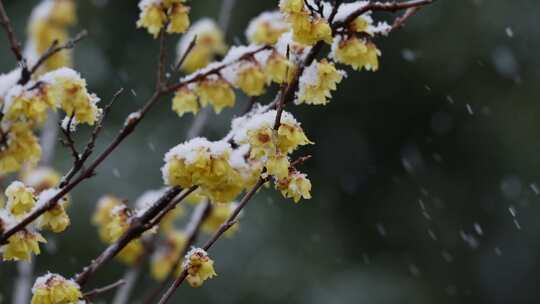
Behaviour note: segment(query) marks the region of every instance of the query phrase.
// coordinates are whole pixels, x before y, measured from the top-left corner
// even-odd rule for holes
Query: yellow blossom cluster
[[[272,12],[265,12],[256,17],[251,21],[246,30],[246,37],[250,43],[259,44],[272,45],[276,43],[281,35],[289,30],[289,25],[285,21],[281,12],[274,11]]]
[[[200,193],[216,203],[230,203],[241,191],[245,189],[247,181],[239,170],[235,168],[231,160],[232,150],[229,143],[223,142],[211,142],[203,138],[196,138],[179,145],[171,149],[165,156],[165,164],[162,169],[163,177],[166,185],[179,186],[185,188],[196,186],[200,187]]]
[[[266,166],[267,174],[271,175],[279,179],[286,178],[289,174],[289,168],[290,164],[288,155],[301,146],[312,143],[306,136],[300,125],[292,115],[287,112],[283,112],[281,118],[281,124],[276,131],[274,127],[277,112],[274,109],[261,114],[254,115],[248,118],[243,122],[237,122],[235,134],[235,141],[240,144],[247,144],[251,147],[249,157],[253,160],[260,161]]]
[[[2,110],[4,115],[0,127],[0,175],[20,170],[24,164],[34,165],[41,157],[41,149],[33,130],[36,126],[41,125],[47,117],[49,110],[60,108],[67,113],[68,118],[73,115],[73,125],[81,123],[92,125],[96,122],[101,112],[96,103],[100,101],[98,97],[88,92],[85,80],[81,78],[79,74],[70,68],[61,68],[43,75],[35,81],[31,81],[24,85],[12,85],[3,96]]]
[[[310,199],[311,197],[310,190],[311,192],[311,183],[305,174],[297,172],[292,172],[290,175],[280,180],[276,184],[276,188],[281,192],[284,197],[292,198],[296,204],[301,198],[306,199]]]
[[[109,244],[113,243],[119,239],[130,227],[130,222],[133,217],[132,211],[118,198],[111,196],[103,196],[98,202],[97,207],[92,218],[92,221],[98,228],[100,238],[105,242]],[[144,250],[142,242],[140,239],[135,239],[126,245],[119,253],[116,257],[122,262],[128,265],[134,264],[140,257]]]
[[[295,102],[299,104],[303,103],[317,105],[324,105],[328,103],[331,96],[331,91],[336,90],[338,83],[346,76],[345,72],[337,69],[333,63],[326,60],[325,58],[320,61],[315,61],[305,69],[299,80],[299,90]]]
[[[45,229],[56,233],[64,231],[70,224],[69,218],[65,210],[67,199],[64,197],[58,201],[56,205],[50,210],[38,217],[35,223],[35,227],[28,227],[16,233],[7,239],[8,243],[0,248],[4,260],[26,260],[30,259],[32,254],[38,255],[40,253],[39,242],[47,242],[40,233],[34,229]],[[0,221],[5,226],[12,226],[31,212],[39,205],[45,203],[57,194],[58,189],[52,188],[40,192],[36,199],[36,191],[32,188],[19,181],[14,181],[5,189],[6,204],[0,211]]]
[[[96,106],[100,99],[94,94],[88,92],[86,81],[74,70],[67,68],[61,68],[46,74],[41,78],[42,82],[46,83],[51,91],[52,98],[57,101],[57,106],[61,108],[69,118],[73,115],[75,123],[80,124],[84,123],[92,126],[98,119],[102,111]]]
[[[274,82],[278,84],[287,83],[291,81],[294,76],[296,68],[292,62],[282,55],[273,50],[267,59],[265,67],[265,74],[267,78],[267,82]]]
[[[381,54],[380,50],[378,50],[375,44],[369,41],[359,38],[353,36],[343,40],[336,39],[333,46],[333,56],[337,62],[349,65],[356,70],[366,69],[368,71],[377,71],[379,67],[379,63],[378,58]]]
[[[207,66],[212,61],[216,55],[223,55],[227,50],[227,45],[225,44],[223,32],[213,20],[205,18],[194,23],[182,37],[179,42],[177,48],[178,60],[185,56],[185,58],[181,66],[182,70],[188,73],[192,73]],[[195,40],[195,43],[190,50],[191,43]]]
[[[262,95],[265,91],[265,87],[267,80],[262,67],[258,63],[250,62],[242,62],[238,68],[236,75],[235,85],[243,91],[246,95],[251,96],[257,96]]]
[[[141,0],[138,5],[140,10],[139,18],[137,22],[137,27],[145,29],[156,38],[162,29],[171,34],[176,33],[183,33],[188,29],[190,22],[188,14],[191,9],[185,5],[185,0]]]
[[[0,176],[7,173],[18,171],[24,164],[33,165],[37,163],[41,156],[41,149],[38,139],[32,131],[32,126],[25,122],[17,122],[13,123],[7,123],[0,125],[1,132],[0,137],[4,136],[3,143],[0,143]]]
[[[277,112],[274,109],[261,114],[256,114],[250,117],[236,119],[233,124],[234,139],[236,143],[243,145],[247,145],[249,151],[248,160],[252,164],[259,164],[267,169],[263,175],[268,175],[273,176],[277,187],[285,197],[292,197],[296,203],[301,196],[302,197],[309,200],[311,185],[305,175],[301,175],[305,179],[301,181],[296,177],[300,175],[292,167],[288,156],[299,147],[304,145],[313,144],[306,136],[300,125],[290,113],[286,112],[282,113],[280,124],[278,128],[274,129],[275,121]],[[297,185],[301,185],[301,189],[296,189]],[[300,197],[296,194],[300,190]],[[258,171],[260,174],[264,171]]]
[[[236,96],[234,88],[238,88],[248,96],[258,96],[264,93],[268,84],[274,82],[279,84],[290,81],[294,75],[295,69],[293,63],[280,53],[274,50],[266,50],[256,46],[233,47],[221,62],[213,63],[206,68],[192,74],[182,80],[190,83],[177,89],[172,104],[172,108],[180,117],[186,113],[198,113],[200,107],[212,106],[216,113],[220,113],[225,107],[231,107],[235,105]],[[217,66],[225,67],[218,72],[205,75],[206,71]]]
[[[216,113],[220,113],[225,107],[230,107],[234,106],[236,97],[234,90],[228,82],[221,77],[213,76],[215,77],[208,77],[200,82],[196,85],[185,86],[177,90],[173,99],[172,108],[180,117],[186,113],[190,113],[197,114],[201,106],[206,107],[204,106],[212,105]]]
[[[76,6],[74,0],[43,0],[33,11],[30,18],[28,29],[28,33],[29,41],[25,53],[32,63],[52,45],[56,41],[60,44],[66,43],[69,38],[68,27],[76,23]],[[42,67],[40,72],[44,72],[58,68],[72,65],[72,56],[70,50],[64,50],[55,54],[48,59]]]
[[[285,15],[292,28],[294,40],[307,45],[312,45],[320,41],[324,41],[330,44],[332,41],[332,30],[327,20],[322,16],[313,13],[306,5],[305,0],[281,0],[279,4],[280,9]]]
[[[213,267],[214,261],[210,259],[206,251],[200,248],[194,248],[187,253],[182,266],[187,271],[187,275],[186,279],[191,287],[200,287],[207,280],[217,275]]]
[[[40,233],[38,232],[26,230],[21,230],[16,233],[8,239],[8,244],[7,244],[1,248],[3,260],[5,261],[14,260],[12,261],[25,260],[30,260],[33,254],[38,256],[41,252],[39,247],[39,243],[46,243],[46,241]]]
[[[172,269],[176,265],[182,265],[178,263],[187,245],[187,237],[184,232],[176,230],[172,230],[165,233],[163,244],[157,248],[151,257],[150,263],[151,273],[156,280],[161,281],[165,279],[173,271],[180,271],[182,267],[177,267],[177,269]]]
[[[48,274],[37,278],[32,289],[32,297],[31,304],[57,304],[82,303],[79,301],[83,296],[80,287],[75,281],[66,279],[60,275],[50,273]]]

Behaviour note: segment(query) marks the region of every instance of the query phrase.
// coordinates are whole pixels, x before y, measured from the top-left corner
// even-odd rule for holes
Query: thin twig
[[[83,297],[88,299],[100,294],[105,293],[114,289],[126,283],[126,281],[122,279],[118,280],[118,281],[103,287],[94,289],[90,291],[83,294]]]
[[[258,53],[271,48],[271,46],[262,46],[250,52],[247,52],[235,60],[228,62],[223,62],[220,64],[218,64],[214,67],[201,73],[196,72],[190,76],[186,77],[184,80],[172,85],[171,85],[164,89],[164,92],[167,93],[173,92],[180,88],[189,84],[197,82],[203,80],[209,76],[218,74],[224,69],[241,61],[248,60]]]
[[[161,92],[165,86],[164,75],[164,70],[166,58],[166,54],[165,39],[166,36],[165,31],[166,26],[164,26],[161,30],[159,34],[159,43],[158,64],[156,82],[156,92]]]
[[[179,70],[187,58],[188,56],[192,51],[196,44],[197,40],[197,35],[195,35],[191,41],[187,48],[178,61],[178,62],[174,68],[173,71],[176,72]]]
[[[396,30],[402,28],[407,20],[408,19],[418,12],[422,7],[414,7],[407,9],[404,14],[400,17],[396,18],[394,22],[391,27],[391,31]]]
[[[123,278],[126,282],[126,284],[122,285],[117,291],[111,304],[121,304],[128,303],[130,294],[140,273],[140,265],[137,265],[135,268],[129,269],[126,273]]]
[[[39,58],[34,65],[30,69],[30,76],[34,74],[47,60],[62,50],[73,49],[78,42],[86,37],[88,33],[86,30],[79,32],[76,36],[70,39],[66,43],[59,45],[58,39],[54,41],[51,45]],[[28,80],[23,80],[21,77],[20,84],[25,84]]]
[[[59,185],[59,189],[65,187],[79,171],[83,168],[84,164],[93,152],[97,138],[103,128],[104,122],[105,119],[110,112],[112,106],[122,94],[124,91],[123,87],[113,95],[111,100],[103,109],[100,119],[96,124],[88,141],[82,153],[79,154],[70,135],[70,129],[75,113],[71,116],[66,129],[62,128],[62,131],[66,138],[66,143],[72,153],[74,160],[73,165],[66,175],[64,175]]]
[[[18,63],[22,65],[23,71],[25,68],[27,72],[28,72],[25,60],[22,54],[21,44],[16,37],[9,18],[6,11],[2,0],[0,0],[0,24],[4,29],[7,35],[8,41],[10,44],[10,48],[15,56]]]
[[[75,116],[75,112],[73,112],[73,113],[69,118],[66,128],[61,127],[60,129],[63,134],[65,138],[61,141],[64,146],[68,147],[74,159],[74,166],[76,166],[76,164],[80,162],[80,155],[76,148],[74,140],[71,135],[72,131],[72,126],[73,120]]]
[[[394,12],[411,8],[415,7],[419,7],[431,4],[435,0],[410,0],[412,1],[398,2],[388,2],[384,3],[380,2],[376,2],[370,3],[365,6],[360,8],[353,12],[346,18],[343,21],[334,23],[332,28],[338,28],[347,26],[353,22],[357,17],[367,12],[372,11],[381,11]]]

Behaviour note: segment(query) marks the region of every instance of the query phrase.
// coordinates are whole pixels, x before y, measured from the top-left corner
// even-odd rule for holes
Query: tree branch
[[[372,11],[381,11],[394,12],[402,10],[406,10],[410,8],[421,7],[433,3],[434,0],[409,0],[411,1],[399,2],[388,2],[384,3],[380,2],[376,2],[370,3],[365,6],[351,13],[344,21],[333,23],[333,29],[347,26],[351,23],[359,16],[367,12]]]
[[[17,62],[21,64],[23,69],[28,72],[25,60],[22,54],[22,50],[20,42],[18,41],[16,37],[9,18],[6,11],[2,0],[0,0],[0,23],[6,32],[11,51],[15,55]]]
[[[34,73],[50,58],[62,50],[73,49],[78,42],[85,38],[88,34],[87,30],[82,30],[84,31],[79,32],[76,36],[69,40],[65,43],[61,45],[57,45],[60,43],[56,39],[47,50],[46,52],[41,55],[34,65],[30,68],[29,72],[28,79],[21,78],[18,84],[25,84]]]
[[[146,231],[152,228],[160,222],[153,221],[163,209],[168,208],[170,204],[176,205],[182,201],[198,187],[193,187],[182,192],[182,189],[178,187],[172,187],[163,195],[145,212],[140,216],[135,218],[131,221],[129,229],[114,243],[109,246],[94,260],[78,274],[75,277],[76,282],[81,286],[85,285],[90,277],[101,267],[115,256],[128,244],[133,240],[141,236]],[[180,194],[180,195],[176,200],[175,197]],[[152,226],[148,224],[152,222]]]
[[[83,297],[87,299],[91,298],[95,296],[112,290],[120,286],[125,284],[126,282],[125,280],[121,279],[116,282],[100,288],[97,288],[88,292],[83,294]]]

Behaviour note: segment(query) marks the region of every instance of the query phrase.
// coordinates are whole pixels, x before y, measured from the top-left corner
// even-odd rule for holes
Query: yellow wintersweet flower
[[[32,210],[36,203],[36,200],[34,196],[34,189],[26,186],[20,181],[14,181],[6,188],[5,193],[7,200],[6,208],[14,217],[19,218],[23,217],[27,213]]]
[[[210,234],[216,232],[220,227],[230,216],[236,208],[238,204],[236,203],[232,203],[228,204],[213,204],[211,210],[209,214],[203,222],[201,227],[202,231]],[[239,223],[237,222],[226,231],[225,235],[230,237],[236,233],[239,229]]]
[[[303,131],[298,125],[283,123],[278,129],[278,146],[280,150],[284,153],[290,153],[294,151],[297,147],[310,144],[313,144],[313,142],[309,140]]]
[[[108,232],[107,239],[108,242],[114,242],[119,238],[126,232],[129,227],[130,211],[124,204],[117,206],[112,209],[110,214],[111,216],[110,221],[105,224],[105,228]]]
[[[21,230],[12,235],[8,240],[7,244],[3,246],[2,250],[3,260],[5,261],[12,260],[16,261],[21,260],[30,260],[32,255],[39,255],[40,253],[39,243],[46,243],[46,240],[37,232],[33,232],[26,230]]]
[[[315,61],[305,69],[300,79],[299,90],[296,102],[298,104],[304,103],[318,105],[324,105],[328,103],[331,96],[331,91],[336,90],[338,83],[346,76],[345,72],[336,69],[335,65],[325,59],[324,59],[319,62]]]
[[[285,82],[289,83],[293,79],[295,71],[295,65],[291,61],[287,59],[283,56],[276,52],[272,52],[268,59],[264,68],[267,76],[267,81],[272,81],[278,84],[281,84]]]
[[[220,113],[224,107],[230,107],[234,106],[235,102],[235,94],[232,88],[225,80],[221,78],[216,79],[206,79],[199,83],[197,87],[196,92],[199,97],[200,103],[204,106],[210,104],[213,106],[215,113]]]
[[[187,237],[183,231],[174,231],[174,230],[167,233],[163,245],[158,247],[158,248],[154,253],[151,258],[150,264],[152,276],[157,280],[162,281],[168,276],[171,271],[174,271],[173,267],[181,257],[183,251],[184,251],[187,244]],[[177,270],[182,270],[179,266]]]
[[[302,12],[304,13],[293,14],[289,15],[288,19],[291,24],[293,31],[293,39],[298,42],[308,45],[313,45],[319,41],[323,41],[329,44],[332,42],[332,31],[330,26],[326,19],[322,18],[314,18],[310,16],[309,12]]]
[[[373,43],[365,41],[355,37],[350,37],[349,39],[342,41],[335,41],[333,48],[333,55],[336,61],[341,63],[350,65],[353,69],[358,70],[364,68],[369,71],[377,71],[379,67],[378,57],[382,54]]]
[[[67,29],[62,27],[52,26],[50,22],[46,21],[38,21],[30,25],[29,31],[30,31],[29,35],[34,42],[36,54],[42,54],[51,46],[54,41],[57,41],[62,44],[68,41],[69,35]],[[64,50],[55,54],[48,59],[46,63],[46,70],[51,70],[65,66],[72,66],[72,56],[70,50]]]
[[[0,126],[3,130],[4,134],[7,134],[7,146],[4,150],[0,150],[0,175],[16,171],[20,169],[24,164],[33,165],[37,163],[41,156],[41,148],[37,138],[32,131],[32,127],[26,123],[20,122],[9,125],[2,125]]]
[[[267,172],[268,174],[280,179],[287,177],[289,174],[289,169],[290,163],[287,156],[282,154],[281,154],[270,156],[266,164]]]
[[[167,30],[168,33],[183,33],[189,28],[190,22],[188,14],[190,10],[190,8],[180,3],[174,3],[168,12],[170,20]]]
[[[235,84],[248,96],[258,96],[263,94],[265,90],[266,77],[259,65],[251,64],[245,64],[244,66],[240,67],[238,72],[236,78]]]
[[[53,232],[58,233],[63,231],[69,226],[70,222],[69,216],[67,214],[62,204],[56,204],[56,206],[50,210],[46,212],[39,218],[37,222],[37,226],[41,229],[47,229]]]
[[[196,138],[182,144],[178,145],[169,151],[165,156],[165,165],[162,169],[163,177],[166,184],[188,188],[194,186],[199,186],[201,194],[208,197],[212,202],[221,203],[227,203],[234,199],[244,188],[244,181],[236,170],[231,165],[229,158],[231,153],[231,149],[229,144],[225,142],[211,142],[203,138]]]
[[[209,258],[207,252],[200,248],[195,248],[188,252],[183,263],[183,269],[186,269],[188,274],[186,278],[191,287],[198,287],[202,286],[203,282],[217,275],[213,267],[214,261]]]
[[[272,45],[276,43],[278,39],[284,32],[288,31],[288,26],[280,12],[265,12],[253,19],[248,26],[246,32],[246,36],[249,42],[256,44],[261,44]]]
[[[189,195],[185,199],[187,203],[189,203],[193,205],[196,205],[202,202],[205,198],[205,196],[201,194],[201,192],[200,188],[198,188]]]
[[[37,219],[36,224],[39,229],[47,229],[53,232],[58,233],[64,231],[68,227],[70,223],[70,219],[65,210],[68,201],[66,197],[63,197],[54,207],[46,212]],[[43,191],[40,195],[40,201],[46,201],[51,198],[57,193],[58,189],[50,189]]]
[[[120,251],[116,257],[117,259],[127,265],[132,265],[136,263],[144,252],[144,247],[140,239],[135,239],[130,242]]]
[[[274,135],[274,130],[269,126],[265,126],[263,127],[247,131],[248,138],[248,142],[240,142],[243,143],[249,143],[251,146],[251,150],[250,157],[254,159],[258,159],[262,157],[275,155],[276,151],[276,145]]]
[[[49,18],[50,22],[60,26],[67,26],[75,24],[77,20],[75,2],[72,0],[54,0],[54,5],[50,12]]]
[[[233,124],[234,139],[236,143],[243,145],[249,145],[250,150],[249,155],[251,161],[259,162],[267,168],[266,173],[280,179],[287,177],[289,174],[289,160],[287,155],[292,152],[300,146],[313,143],[307,138],[300,125],[289,112],[283,112],[281,118],[278,130],[274,130],[275,121],[277,113],[275,109],[261,114],[257,114],[242,121],[234,121]],[[257,168],[252,162],[251,167]],[[259,169],[253,172],[260,172]]]
[[[179,58],[183,57],[188,50],[193,40],[195,39],[195,44],[191,49],[185,59],[181,67],[182,70],[188,73],[192,73],[208,65],[213,60],[216,55],[223,55],[227,49],[223,32],[213,20],[207,18],[203,18],[193,24],[193,25],[180,40],[177,49],[177,53]]]
[[[44,122],[47,117],[48,111],[56,106],[54,97],[50,89],[46,86],[31,82],[24,87],[19,85],[14,87],[7,93],[4,107],[5,119],[12,121],[24,121],[40,123]]]
[[[36,168],[30,168],[26,169],[21,173],[22,181],[27,185],[33,188],[36,192],[38,194],[43,191],[48,189],[53,188],[59,184],[61,177],[60,173],[54,169],[50,167],[38,167]]]
[[[100,238],[107,243],[110,239],[108,235],[108,231],[106,228],[107,223],[111,222],[113,218],[112,211],[115,207],[120,206],[123,204],[121,200],[113,196],[108,195],[103,197],[98,200],[97,207],[93,215],[92,219],[92,223],[98,227]]]
[[[30,304],[71,304],[82,303],[78,300],[83,297],[79,286],[75,281],[66,279],[60,275],[51,273],[37,278],[32,289],[33,296]]]
[[[72,0],[54,0],[50,1],[42,1],[32,12],[28,28],[28,34],[30,42],[26,52],[31,61],[35,60],[39,55],[43,53],[56,41],[60,44],[67,42],[69,36],[67,27],[73,25],[76,21],[75,2]],[[69,50],[62,50],[49,58],[40,72],[72,65],[72,52]]]
[[[165,25],[167,25],[166,29],[167,33],[182,33],[186,31],[190,23],[188,15],[190,8],[184,5],[185,0],[141,0],[138,5],[141,11],[137,23],[137,27],[141,28],[146,28],[148,32],[156,38]]]
[[[287,13],[299,13],[304,11],[304,0],[280,0],[279,7],[282,12]]]
[[[352,30],[359,33],[364,32],[364,33],[368,33],[369,26],[371,25],[373,21],[369,15],[363,15],[358,17],[352,22],[350,26]]]
[[[175,93],[172,104],[172,109],[181,117],[186,113],[190,113],[197,114],[199,110],[199,104],[197,101],[197,96],[193,91],[186,87],[183,87],[178,90]]]
[[[96,104],[99,100],[97,96],[88,92],[86,81],[74,70],[67,68],[61,68],[41,76],[41,80],[49,84],[54,100],[59,101],[59,105],[66,113],[68,117],[74,116],[75,123],[84,123],[92,125],[98,120],[101,111]]]
[[[287,178],[281,179],[276,182],[276,188],[281,191],[282,195],[287,198],[292,198],[296,204],[301,198],[310,199],[311,197],[310,191],[312,186],[310,181],[307,177],[306,174],[302,174],[298,172],[292,172]]]
[[[261,114],[257,114],[252,117],[236,132],[235,141],[240,144],[249,144],[251,149],[250,156],[253,159],[269,158],[278,155],[286,155],[293,151],[298,147],[303,145],[312,144],[307,138],[299,123],[294,118],[290,113],[284,111],[281,117],[280,126],[277,131],[273,129],[277,112],[273,110]]]
[[[104,240],[108,243],[112,243],[118,240],[130,227],[131,211],[123,204],[112,208],[109,215],[110,217],[108,222],[104,224],[102,233]],[[121,261],[129,265],[131,265],[136,262],[144,251],[143,245],[139,238],[130,242],[118,253],[117,258]]]
[[[137,27],[141,28],[147,28],[148,33],[152,34],[155,39],[161,30],[165,25],[167,21],[167,16],[165,10],[158,1],[146,1],[144,0],[139,3],[139,7],[141,10],[137,23]]]

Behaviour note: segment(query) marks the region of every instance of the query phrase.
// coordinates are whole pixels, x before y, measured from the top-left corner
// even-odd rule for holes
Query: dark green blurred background
[[[300,106],[288,109],[301,119],[308,136],[318,144],[301,151],[315,156],[304,168],[313,182],[313,199],[296,205],[271,190],[264,190],[246,210],[238,236],[219,241],[213,254],[219,276],[198,289],[180,288],[176,303],[321,303],[537,303],[540,299],[540,206],[540,164],[538,156],[540,149],[540,58],[540,0],[440,0],[411,19],[405,29],[377,42],[383,53],[381,68],[377,73],[350,73],[327,107]],[[37,258],[37,274],[50,270],[69,277],[104,249],[88,219],[100,194],[112,193],[132,201],[145,190],[162,186],[160,171],[164,152],[183,140],[193,117],[178,118],[170,109],[170,100],[162,100],[131,138],[101,166],[99,175],[75,190],[71,214],[73,223],[67,232],[49,238],[48,251]],[[135,1],[78,1],[79,29],[87,29],[91,35],[76,48],[76,65],[93,91],[106,100],[122,86],[137,95],[126,94],[115,106],[98,146],[102,148],[120,127],[126,114],[140,106],[153,88],[157,45],[148,34],[135,28],[138,11]],[[228,38],[231,44],[245,42],[243,32],[250,18],[262,11],[276,6],[277,1],[238,0]],[[5,4],[20,37],[24,37],[26,20],[37,1],[7,0]],[[245,98],[240,98],[238,108],[213,117],[204,134],[213,139],[221,138],[228,130],[230,118],[247,104]],[[4,262],[0,267],[0,291],[6,304],[10,302],[15,266]],[[221,0],[195,0],[191,16],[194,21],[204,16],[216,17]],[[91,287],[114,281],[126,271],[122,265],[113,261],[91,281]],[[5,72],[14,67],[3,32],[0,38],[0,71]],[[55,165],[64,172],[70,166],[69,152],[59,147]],[[155,284],[147,276],[140,282],[135,299]],[[170,39],[171,52],[179,38]],[[80,129],[79,138],[84,139],[88,131]]]

